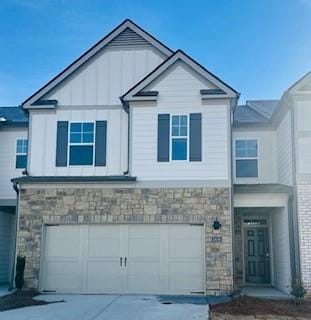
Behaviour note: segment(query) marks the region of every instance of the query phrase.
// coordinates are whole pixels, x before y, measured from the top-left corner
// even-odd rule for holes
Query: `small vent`
[[[118,36],[109,42],[106,48],[113,49],[117,48],[117,49],[121,48],[136,47],[149,47],[150,45],[151,44],[135,32],[129,28],[126,28],[125,30],[121,32]]]

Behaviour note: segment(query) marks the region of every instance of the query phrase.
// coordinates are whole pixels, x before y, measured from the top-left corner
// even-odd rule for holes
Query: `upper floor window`
[[[253,139],[247,140],[235,140],[235,146],[236,178],[249,178],[258,177],[258,145],[257,140]]]
[[[171,142],[172,156],[172,160],[187,160],[188,158],[188,116],[186,115],[174,115],[172,116],[171,127]]]
[[[94,151],[94,123],[88,122],[82,123],[70,123],[70,132],[69,155],[69,165],[93,165]]]
[[[24,139],[18,139],[16,142],[16,168],[19,169],[25,169],[27,166],[27,160],[28,144],[28,140]]]

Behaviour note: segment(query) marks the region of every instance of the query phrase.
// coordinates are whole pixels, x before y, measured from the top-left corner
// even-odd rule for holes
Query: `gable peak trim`
[[[122,32],[128,28],[136,33],[147,41],[162,53],[166,57],[170,56],[173,52],[173,51],[157,39],[135,23],[131,19],[126,19],[116,27],[105,36],[97,42],[69,65],[28,98],[21,103],[22,107],[26,109],[32,108],[36,106],[33,104],[39,100],[63,81],[74,72],[81,66],[83,65],[110,43],[114,39],[119,36]]]
[[[165,60],[158,66],[152,71],[148,74],[140,81],[131,88],[121,97],[121,101],[126,101],[135,100],[135,98],[140,91],[143,91],[144,88],[151,83],[162,74],[171,66],[176,62],[180,60],[199,74],[208,81],[212,83],[226,94],[230,98],[238,98],[240,94],[234,89],[212,73],[188,55],[181,50],[179,48],[174,54],[169,57]]]

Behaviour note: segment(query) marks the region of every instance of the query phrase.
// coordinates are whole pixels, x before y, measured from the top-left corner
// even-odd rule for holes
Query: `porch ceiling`
[[[234,184],[233,188],[234,194],[238,194],[259,193],[264,194],[271,193],[282,193],[291,194],[292,192],[292,187],[286,185],[278,184]]]

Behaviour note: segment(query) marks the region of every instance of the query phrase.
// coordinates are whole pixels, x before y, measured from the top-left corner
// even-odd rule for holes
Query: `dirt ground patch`
[[[32,299],[36,296],[40,294],[39,293],[35,291],[16,291],[12,293],[2,297],[0,297],[0,311],[4,311],[14,309],[26,307],[28,306],[43,305],[51,303],[60,302],[64,302],[62,301],[49,302],[40,300]]]
[[[222,303],[210,306],[211,312],[211,320],[244,320],[261,319],[272,320],[311,319],[311,301],[309,300],[302,301],[298,306],[291,300],[270,300],[243,296],[226,303]]]

